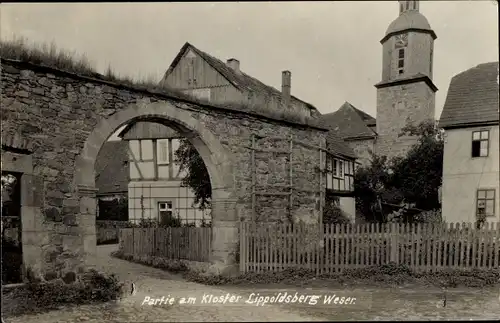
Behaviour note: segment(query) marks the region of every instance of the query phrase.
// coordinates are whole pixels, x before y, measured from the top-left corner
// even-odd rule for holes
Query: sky
[[[101,74],[110,66],[120,75],[141,78],[154,77],[158,82],[182,46],[187,41],[202,50],[224,61],[230,57],[240,60],[241,70],[269,85],[281,89],[281,71],[289,69],[292,73],[291,94],[314,105],[323,113],[334,112],[346,101],[376,117],[376,90],[374,85],[381,80],[382,46],[380,42],[390,22],[398,17],[399,4],[395,1],[359,1],[311,2],[226,2],[180,3],[75,3],[25,4],[5,3],[0,5],[0,35],[2,39],[11,39],[13,35],[37,42],[55,42],[58,47],[86,55]],[[438,37],[435,42],[434,55],[434,82],[439,89],[436,95],[436,118],[440,116],[450,81],[453,76],[478,64],[498,60],[498,5],[496,1],[420,1],[420,12],[426,16]]]

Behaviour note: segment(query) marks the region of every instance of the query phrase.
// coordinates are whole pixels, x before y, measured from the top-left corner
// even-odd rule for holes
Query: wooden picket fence
[[[212,229],[208,227],[173,227],[171,228],[128,228],[120,229],[119,234],[119,249],[126,254],[137,256],[149,256],[162,257],[168,259],[187,260],[205,262],[209,261],[211,250],[211,235]]]
[[[337,272],[349,269],[393,263],[406,265],[416,272],[428,272],[451,268],[459,269],[486,268],[499,268],[500,254],[500,223],[490,223],[478,231],[472,223],[462,224],[395,224],[325,225],[324,226],[310,225],[241,222],[240,227],[240,271],[247,272],[280,271],[287,268],[303,268],[314,270],[319,274]]]

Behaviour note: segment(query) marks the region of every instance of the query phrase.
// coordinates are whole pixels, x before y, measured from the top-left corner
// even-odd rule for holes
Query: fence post
[[[157,253],[157,236],[156,238],[157,232],[157,228],[153,228],[152,230],[153,232],[153,257],[156,257]]]
[[[397,223],[391,223],[390,227],[391,241],[391,252],[390,261],[393,262],[398,263],[398,253],[399,251],[397,231],[398,231]]]
[[[137,228],[132,228],[132,255],[135,259],[135,229]]]

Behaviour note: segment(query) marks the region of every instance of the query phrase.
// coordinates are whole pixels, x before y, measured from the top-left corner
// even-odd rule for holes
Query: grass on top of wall
[[[70,51],[58,48],[54,42],[49,45],[45,43],[28,42],[26,38],[15,37],[11,40],[0,40],[0,57],[6,59],[16,60],[42,66],[48,67],[82,76],[93,78],[140,90],[146,90],[154,94],[163,94],[177,99],[189,101],[200,104],[236,111],[251,113],[277,120],[318,127],[322,126],[316,120],[286,109],[269,109],[268,104],[246,103],[230,103],[216,104],[203,99],[199,99],[171,88],[161,85],[151,76],[140,80],[134,79],[116,74],[109,65],[104,75],[98,73],[93,65],[85,55],[80,55],[74,51]],[[268,98],[268,102],[272,101],[272,98]]]

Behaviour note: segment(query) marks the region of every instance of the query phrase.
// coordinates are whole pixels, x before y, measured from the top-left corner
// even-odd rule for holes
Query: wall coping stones
[[[252,116],[261,119],[265,119],[290,125],[312,128],[323,131],[330,131],[325,127],[320,125],[318,121],[313,119],[306,123],[278,117],[267,115],[263,113],[239,109],[238,107],[232,107],[219,105],[212,102],[208,102],[201,100],[197,100],[187,95],[171,89],[154,90],[126,84],[112,82],[104,79],[103,75],[97,73],[87,76],[73,73],[44,65],[36,64],[24,61],[2,58],[0,56],[0,61],[3,69],[5,69],[4,64],[10,67],[14,66],[20,69],[27,69],[44,73],[49,73],[53,75],[62,75],[71,78],[86,81],[90,83],[96,83],[106,85],[119,89],[123,89],[146,94],[151,97],[158,97],[162,99],[176,100],[181,103],[188,103],[195,104],[213,110],[218,110],[225,113],[242,114]]]

